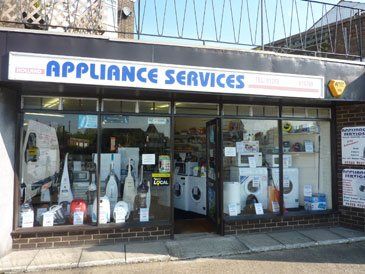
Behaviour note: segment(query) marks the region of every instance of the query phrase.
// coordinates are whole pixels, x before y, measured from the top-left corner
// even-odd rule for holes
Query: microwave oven
[[[250,153],[238,153],[237,158],[237,166],[248,167],[249,167],[249,159],[250,157],[254,157],[256,162],[256,166],[259,167],[263,166],[262,165],[262,153],[257,152],[254,152]]]
[[[277,154],[267,154],[266,156],[266,160],[270,167],[279,167],[279,155]],[[292,165],[292,155],[283,154],[283,166],[286,167],[291,167]]]
[[[198,162],[175,162],[175,172],[180,175],[192,176],[193,175],[193,171],[194,167],[198,166]]]

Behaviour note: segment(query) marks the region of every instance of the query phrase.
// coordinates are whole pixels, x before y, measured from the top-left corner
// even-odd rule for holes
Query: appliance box
[[[256,162],[256,166],[259,167],[263,166],[262,165],[262,153],[257,153],[253,152],[255,153],[238,153],[237,157],[237,161],[236,165],[240,167],[249,167],[249,159],[250,157],[254,157]]]
[[[277,154],[267,154],[265,158],[268,163],[270,167],[279,167],[279,155]],[[292,155],[283,154],[283,163],[284,167],[291,167],[292,165]]]

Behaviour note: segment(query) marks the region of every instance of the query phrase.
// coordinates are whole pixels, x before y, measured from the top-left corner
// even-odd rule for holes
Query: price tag
[[[34,213],[31,211],[27,211],[29,212],[25,212],[21,213],[22,218],[22,222],[21,224],[22,228],[24,228],[33,227],[34,217]]]
[[[149,208],[140,208],[140,222],[148,222],[149,220]]]
[[[283,157],[283,166],[286,168],[288,168],[290,164],[289,159],[288,157]]]
[[[125,214],[124,210],[120,209],[122,208],[118,208],[114,211],[115,223],[125,223]]]
[[[275,214],[276,213],[280,211],[280,206],[278,202],[274,201],[272,201],[272,210]]]
[[[225,151],[225,157],[236,157],[236,147],[225,147],[224,153]]]
[[[145,165],[155,165],[155,154],[142,154],[142,164]]]
[[[252,168],[256,168],[256,161],[255,157],[248,157],[249,163],[249,167]]]
[[[261,203],[256,203],[254,204],[255,208],[256,215],[263,215],[264,213],[263,208]]]
[[[43,215],[43,219],[42,226],[45,227],[52,227],[54,224],[54,213],[50,212],[45,212]]]
[[[253,187],[259,188],[258,187],[260,186],[260,177],[258,176],[253,176],[253,184],[252,182]]]
[[[238,215],[238,211],[237,204],[235,203],[229,203],[228,206],[229,212],[229,216],[236,216]]]
[[[312,195],[312,186],[310,185],[304,185],[304,196],[307,197],[311,197]]]
[[[84,212],[80,211],[76,211],[75,213],[74,211],[73,218],[73,225],[81,225],[83,224],[84,216]]]
[[[243,153],[244,151],[244,146],[243,142],[236,142],[236,149],[238,153]]]
[[[284,177],[284,179],[283,184],[284,188],[289,188],[290,186],[290,181],[288,177]]]

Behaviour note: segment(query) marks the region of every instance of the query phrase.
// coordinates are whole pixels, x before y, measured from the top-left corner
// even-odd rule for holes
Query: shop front
[[[35,248],[169,239],[180,233],[212,232],[222,235],[321,226],[335,226],[344,220],[338,163],[339,125],[335,119],[339,109],[362,103],[363,69],[362,63],[275,54],[107,40],[49,34],[0,32],[3,44],[1,89],[10,110],[14,135],[7,147],[14,147],[14,203],[6,206],[13,208],[11,235],[13,248]],[[343,79],[349,86],[340,99],[333,97],[326,84],[333,79]],[[27,46],[16,42],[25,39],[30,42]],[[62,46],[73,45],[69,50]]]

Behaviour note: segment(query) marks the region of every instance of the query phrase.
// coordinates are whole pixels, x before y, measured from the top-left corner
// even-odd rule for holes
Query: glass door
[[[220,138],[221,126],[221,119],[215,119],[206,123],[207,145],[207,187],[207,214],[208,218],[212,221],[216,228],[216,233],[223,233],[220,203],[220,196],[222,192],[220,178],[221,170],[221,142]]]

